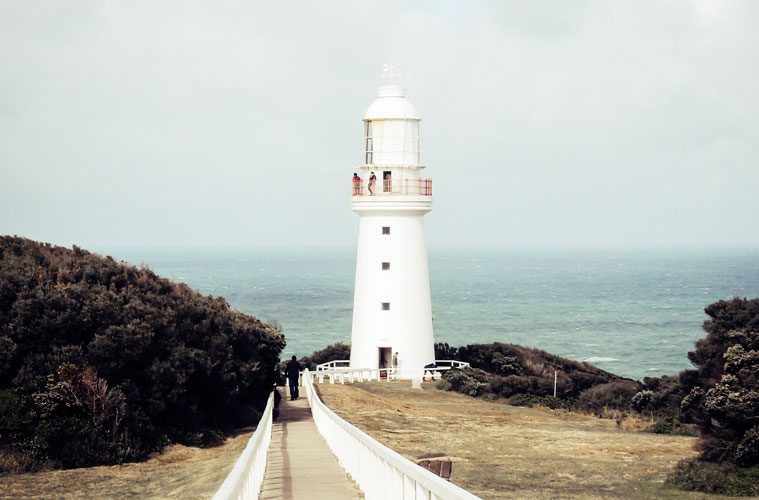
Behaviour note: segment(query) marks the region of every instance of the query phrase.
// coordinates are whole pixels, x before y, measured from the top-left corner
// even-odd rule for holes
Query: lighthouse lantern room
[[[435,361],[429,278],[423,218],[432,208],[432,180],[422,176],[423,166],[420,162],[419,134],[420,116],[400,85],[391,84],[380,87],[377,99],[369,106],[364,117],[364,163],[359,166],[353,179],[351,205],[359,220],[350,364],[352,368],[396,368],[399,378],[416,378],[422,376],[424,366]]]

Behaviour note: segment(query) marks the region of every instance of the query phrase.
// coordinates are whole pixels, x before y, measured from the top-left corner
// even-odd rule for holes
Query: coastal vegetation
[[[709,318],[703,325],[707,335],[696,343],[696,349],[687,355],[697,369],[681,372],[680,380],[687,393],[681,404],[683,416],[699,426],[700,438],[697,446],[701,453],[697,460],[681,462],[668,480],[674,484],[686,489],[729,494],[759,495],[759,299],[734,298],[728,301],[719,301],[707,307],[705,311]]]
[[[435,344],[436,359],[451,359],[470,363],[471,368],[447,371],[439,385],[441,389],[452,390],[473,396],[512,398],[524,404],[530,401],[545,402],[549,405],[570,406],[580,406],[590,413],[601,413],[604,408],[618,409],[626,405],[631,397],[641,388],[640,384],[605,371],[587,363],[574,361],[536,349],[505,343],[475,344],[460,347],[453,347],[446,344]],[[554,399],[554,382],[557,391]]]
[[[701,454],[678,465],[668,480],[682,488],[714,493],[759,495],[759,347],[759,299],[736,298],[709,305],[705,310],[709,318],[704,324],[705,336],[688,355],[695,368],[675,375],[644,379],[642,383],[616,376],[585,364],[564,359],[538,350],[500,343],[454,347],[444,344],[436,344],[436,357],[469,362],[473,367],[446,372],[438,388],[484,398],[506,398],[512,404],[529,406],[537,404],[551,408],[565,408],[602,416],[613,416],[620,420],[626,416],[646,416],[653,419],[652,432],[667,434],[700,434],[697,446]],[[556,372],[556,398],[553,394],[554,372]]]
[[[187,445],[216,444],[234,428],[255,423],[273,384],[276,364],[285,342],[281,330],[232,309],[223,298],[202,295],[183,285],[159,277],[146,268],[139,268],[74,247],[70,249],[8,236],[0,238],[0,471],[36,470],[45,467],[77,467],[142,460],[172,442]]]

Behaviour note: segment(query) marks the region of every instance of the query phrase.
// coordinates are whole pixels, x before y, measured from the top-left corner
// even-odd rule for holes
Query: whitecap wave
[[[618,361],[620,360],[616,358],[606,357],[600,357],[592,356],[594,357],[589,357],[582,360],[582,361],[590,363],[605,362],[613,362]]]

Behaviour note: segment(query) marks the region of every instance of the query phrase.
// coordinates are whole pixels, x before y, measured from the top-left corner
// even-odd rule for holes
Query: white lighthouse
[[[398,374],[400,378],[420,378],[424,366],[435,361],[429,278],[423,218],[432,208],[432,180],[421,175],[424,168],[420,163],[419,136],[420,117],[412,103],[406,98],[403,87],[391,84],[380,87],[378,98],[369,106],[364,117],[364,162],[357,169],[352,188],[351,208],[359,217],[359,227],[352,327],[351,368],[391,368],[393,357],[398,352]]]

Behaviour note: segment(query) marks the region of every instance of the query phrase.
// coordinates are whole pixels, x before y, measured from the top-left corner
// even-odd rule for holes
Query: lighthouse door
[[[392,193],[392,182],[391,171],[383,171],[383,192],[388,193]]]
[[[392,347],[379,347],[378,354],[379,354],[378,365],[379,369],[386,368],[391,368],[392,351]]]

